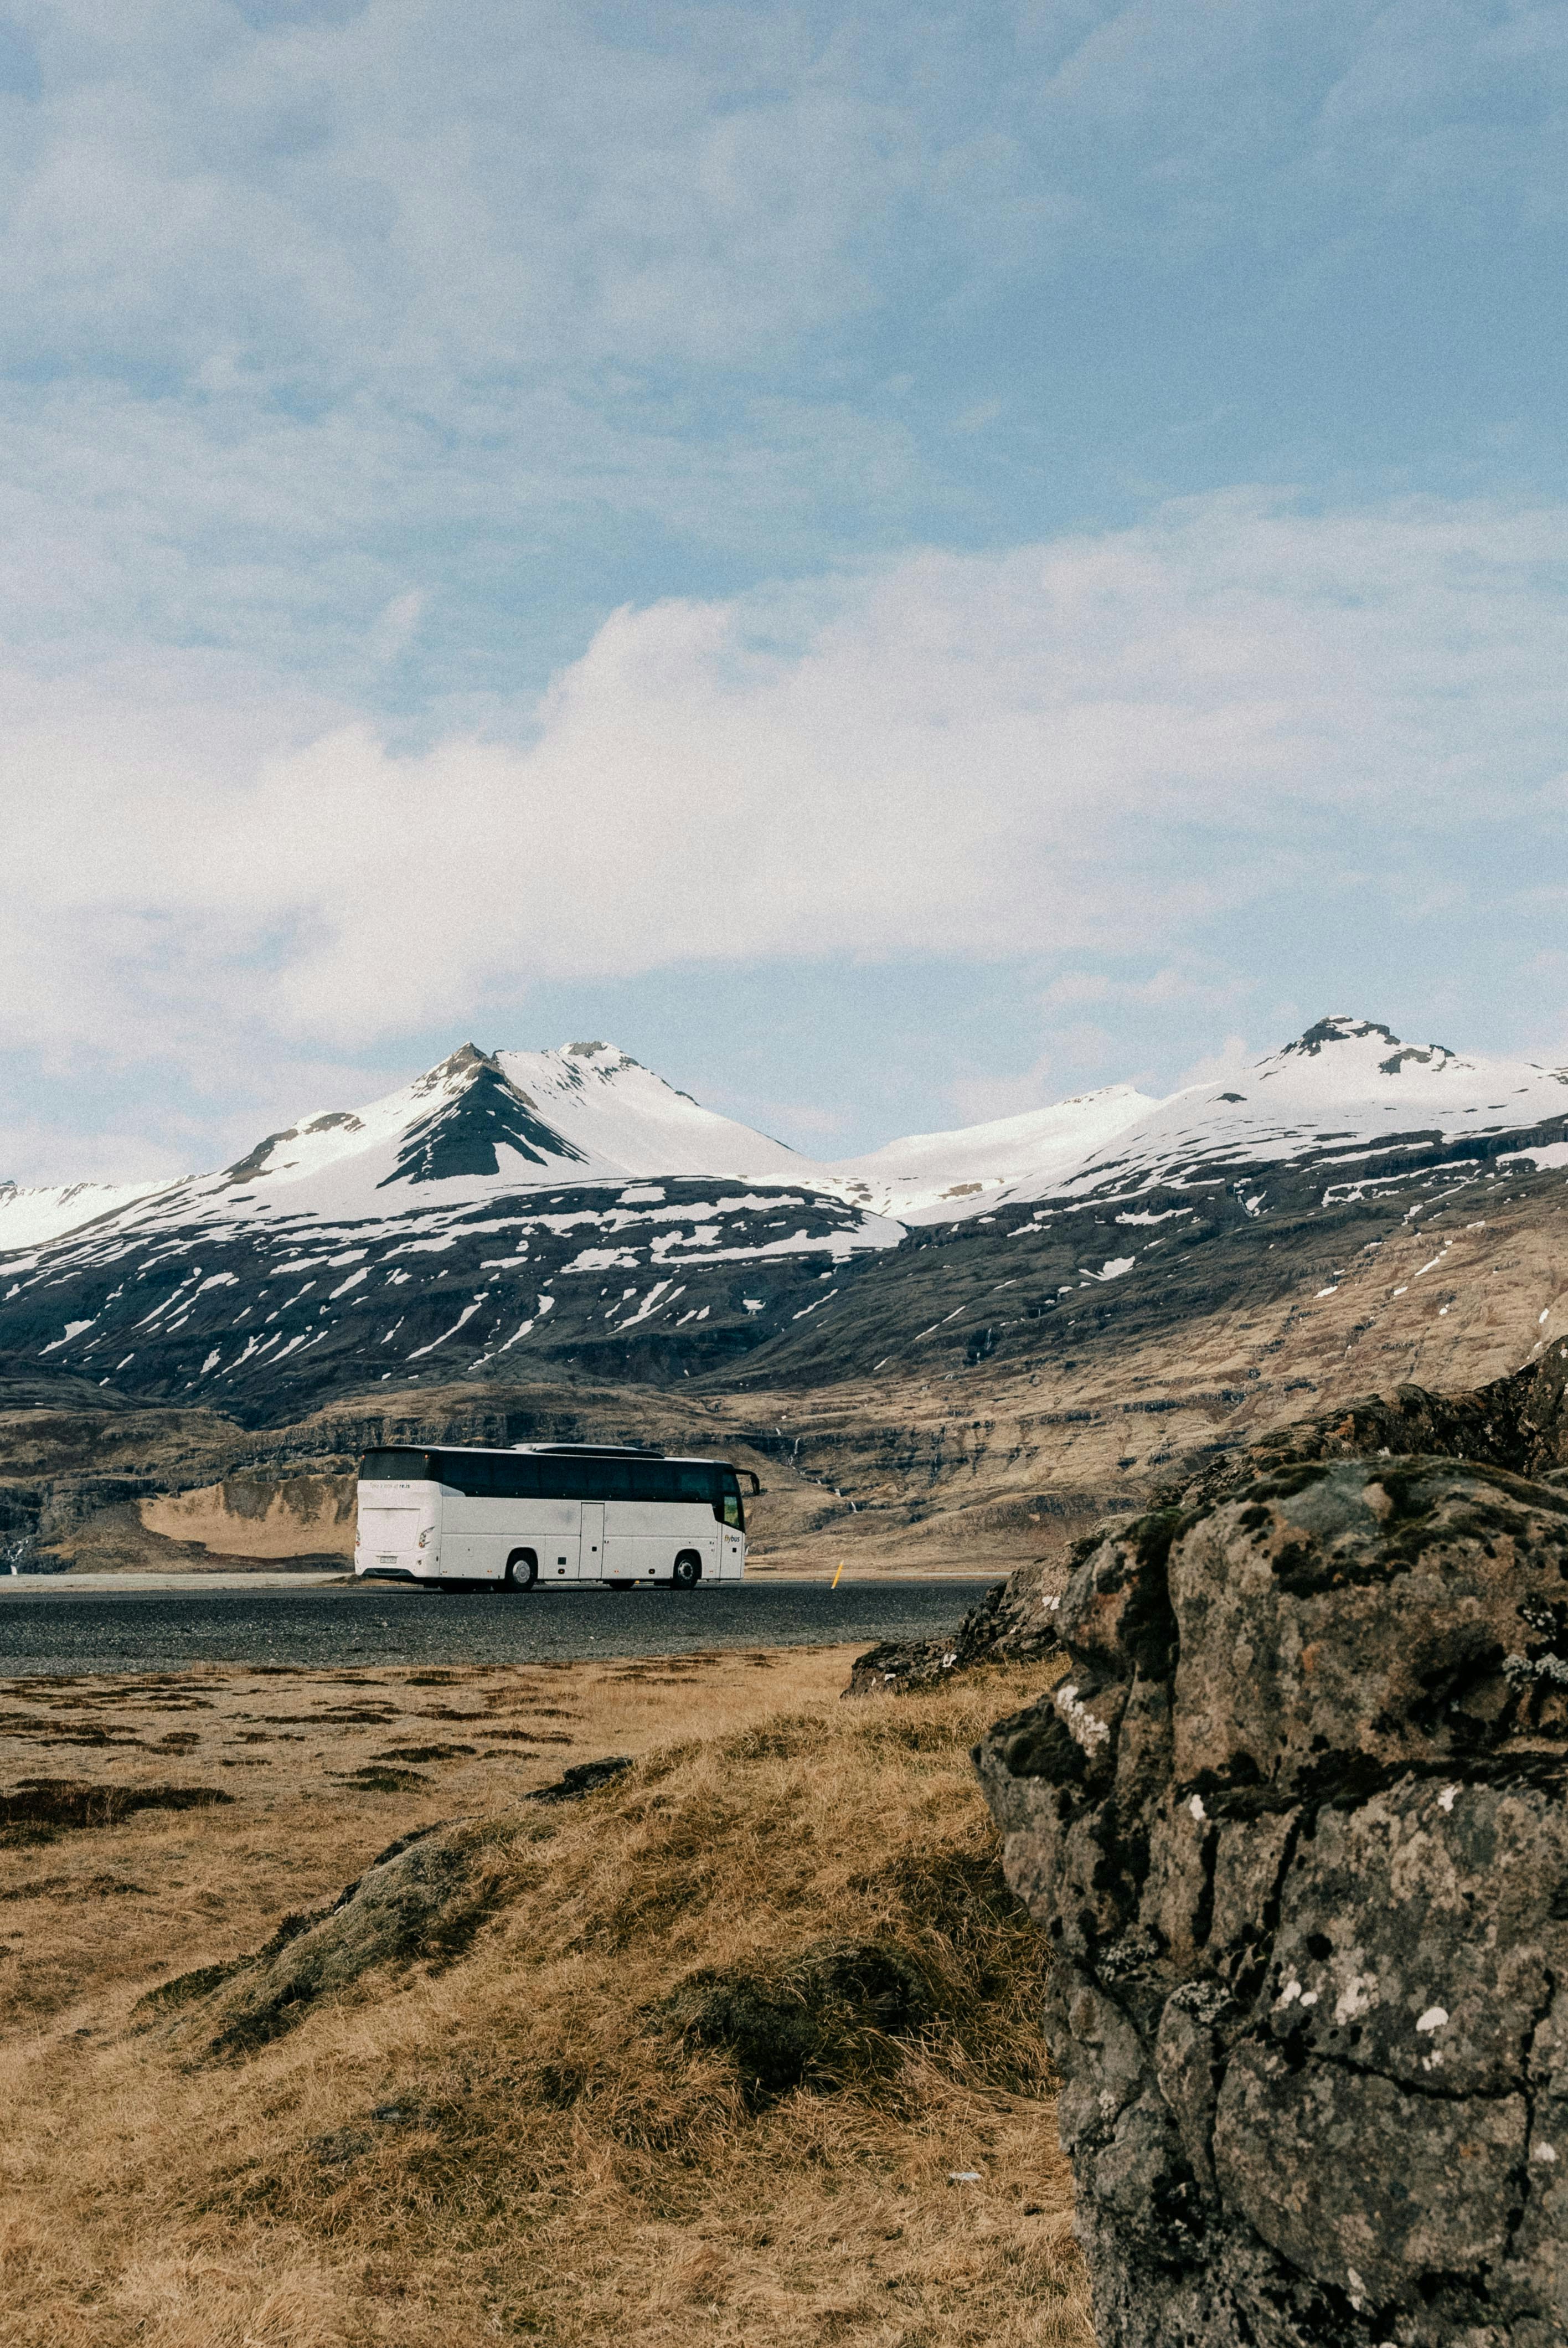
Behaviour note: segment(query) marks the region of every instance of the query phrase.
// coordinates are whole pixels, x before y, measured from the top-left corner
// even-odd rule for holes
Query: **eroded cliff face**
[[[1568,2332],[1568,1500],[1560,1482],[1567,1353],[1452,1405],[1412,1394],[1300,1430],[1096,1543],[1073,1572],[1057,1615],[1070,1668],[1049,1696],[997,1727],[976,1758],[1004,1836],[1008,1873],[1056,1950],[1050,2019],[1102,2338],[1120,2348],[1276,2348],[1398,2343],[1400,2348],[1546,2348]],[[1403,1427],[1424,1437],[1419,1452],[1378,1441]],[[1465,1458],[1465,1443],[1507,1457]]]

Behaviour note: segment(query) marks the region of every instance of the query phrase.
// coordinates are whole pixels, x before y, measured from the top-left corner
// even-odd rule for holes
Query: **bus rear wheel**
[[[671,1588],[682,1591],[690,1591],[697,1586],[702,1571],[702,1560],[695,1552],[683,1552],[675,1560],[671,1573]]]
[[[519,1550],[507,1559],[503,1585],[509,1591],[525,1591],[534,1587],[538,1577],[537,1559],[532,1551]]]

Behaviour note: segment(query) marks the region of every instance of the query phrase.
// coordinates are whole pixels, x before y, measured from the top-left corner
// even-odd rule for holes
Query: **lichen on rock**
[[[1482,1460],[1335,1440],[1318,1425],[1099,1540],[1079,1561],[1056,1617],[1069,1669],[1047,1696],[996,1727],[975,1757],[1006,1844],[1006,1871],[1055,1950],[1049,2018],[1102,2338],[1122,2348],[1549,2348],[1568,2327],[1568,1492],[1545,1481],[1537,1426],[1530,1477],[1514,1472],[1524,1438]],[[1388,1410],[1442,1439],[1441,1410],[1412,1398]]]

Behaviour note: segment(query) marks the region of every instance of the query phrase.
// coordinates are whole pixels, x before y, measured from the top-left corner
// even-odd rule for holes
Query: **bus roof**
[[[671,1464],[731,1466],[732,1462],[709,1455],[671,1455],[657,1449],[623,1446],[518,1444],[505,1447],[471,1445],[444,1441],[417,1441],[408,1438],[369,1445],[366,1451],[430,1451],[477,1453],[491,1456],[510,1457],[519,1455],[583,1459],[587,1458],[669,1460]]]

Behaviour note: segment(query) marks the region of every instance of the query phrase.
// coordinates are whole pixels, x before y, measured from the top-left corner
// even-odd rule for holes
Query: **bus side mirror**
[[[755,1471],[745,1469],[738,1471],[746,1475],[750,1480],[751,1490],[753,1496],[760,1496],[764,1489]]]

